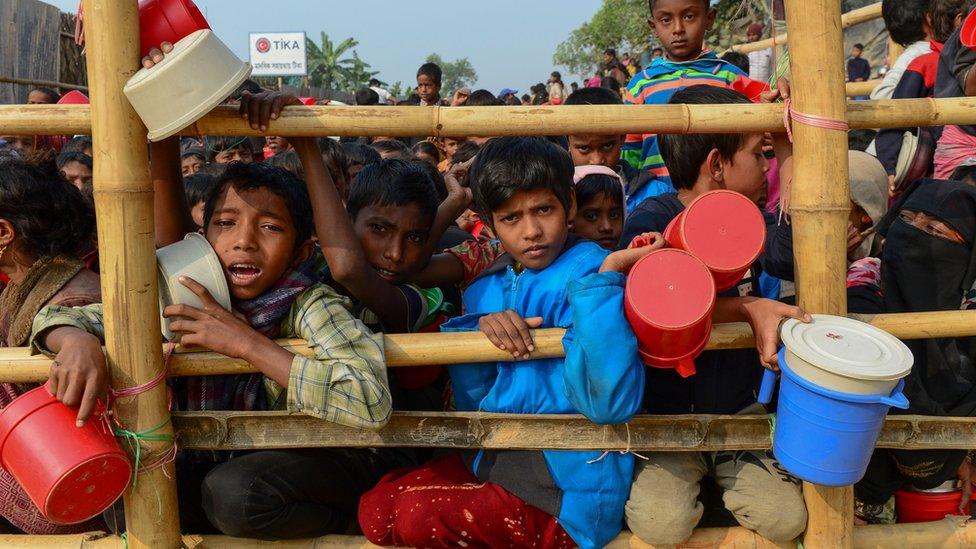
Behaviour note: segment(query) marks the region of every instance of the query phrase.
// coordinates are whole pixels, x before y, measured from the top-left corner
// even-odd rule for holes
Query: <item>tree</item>
[[[349,64],[349,68],[344,72],[343,79],[344,88],[350,91],[358,89],[366,86],[369,80],[379,74],[379,72],[368,70],[372,67],[360,58],[357,52],[353,51],[353,57]]]
[[[467,57],[457,59],[453,61],[445,61],[437,54],[435,53],[428,56],[426,61],[438,64],[442,71],[442,91],[449,93],[463,87],[471,87],[477,80],[477,73]]]
[[[358,45],[358,41],[350,37],[335,45],[325,32],[320,32],[321,44],[316,44],[310,39],[306,39],[310,83],[314,86],[319,86],[329,89],[337,89],[348,82],[351,68],[353,67],[358,56],[351,59],[343,56],[347,55],[354,47]]]

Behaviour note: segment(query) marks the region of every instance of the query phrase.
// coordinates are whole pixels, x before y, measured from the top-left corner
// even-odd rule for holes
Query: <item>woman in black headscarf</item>
[[[885,218],[878,230],[886,236],[881,268],[885,310],[890,313],[976,309],[976,188],[957,182],[922,179]],[[912,405],[903,413],[940,416],[976,417],[976,337],[906,340],[914,356],[914,367],[906,379],[905,393]],[[902,485],[909,484],[920,489],[929,489],[958,477],[963,482],[966,502],[976,472],[965,450],[926,451],[876,450],[865,478],[856,485],[859,516],[868,520],[877,519],[882,507]]]

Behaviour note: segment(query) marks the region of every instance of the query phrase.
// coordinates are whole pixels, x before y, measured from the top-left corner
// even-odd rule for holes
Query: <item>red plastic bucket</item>
[[[72,90],[61,96],[61,99],[56,103],[60,105],[69,104],[89,104],[90,102],[88,97],[83,93],[77,90]]]
[[[959,511],[959,505],[962,494],[962,490],[956,490],[941,492],[918,491],[902,489],[895,493],[897,518],[899,523],[909,523],[939,521],[943,519],[948,515],[966,516],[970,515],[970,504],[966,505],[963,511]],[[975,491],[971,500],[976,500],[976,492]]]
[[[712,276],[704,263],[687,252],[672,247],[652,252],[638,261],[631,270],[626,283],[624,304],[626,317],[637,337],[641,359],[649,366],[660,368],[674,368],[683,378],[695,374],[694,360],[703,350],[711,331],[711,316],[715,305],[716,293]]]
[[[0,412],[0,463],[17,481],[46,518],[55,524],[73,524],[82,522],[100,514],[117,500],[128,486],[132,472],[131,463],[106,424],[99,419],[88,420],[81,428],[75,426],[77,411],[62,404],[43,385],[20,396]]]
[[[765,221],[757,206],[741,193],[725,190],[718,190],[705,193],[693,200],[665,229],[664,236],[670,246],[687,251],[702,261],[712,273],[717,293],[734,287],[746,274],[764,249],[766,233]]]
[[[190,0],[139,0],[141,56],[145,56],[153,48],[159,47],[163,42],[175,43],[182,38],[198,30],[211,28],[197,6]]]

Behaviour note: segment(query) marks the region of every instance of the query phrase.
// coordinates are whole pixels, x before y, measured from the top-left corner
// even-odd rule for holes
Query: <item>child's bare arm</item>
[[[800,307],[792,306],[770,299],[751,297],[718,298],[712,317],[714,323],[733,322],[748,322],[752,329],[762,365],[769,369],[778,370],[777,354],[779,343],[779,328],[783,320],[793,318],[806,322],[812,321],[812,317]]]
[[[156,246],[162,247],[181,240],[189,232],[193,232],[195,228],[185,196],[180,165],[179,137],[173,137],[150,144],[151,173],[154,189],[154,218]]]
[[[172,305],[164,308],[163,317],[178,317],[170,323],[170,330],[181,334],[181,344],[187,346],[198,346],[234,358],[239,358],[255,366],[266,376],[280,385],[287,387],[292,362],[295,355],[277,345],[272,340],[253,329],[246,321],[220,306],[204,287],[188,277],[180,277],[179,281],[193,292],[201,301],[203,307],[199,309],[188,305]]]
[[[409,332],[408,304],[404,295],[397,287],[381,277],[368,261],[330,175],[324,164],[315,141],[310,138],[290,138],[303,164],[315,222],[316,234],[334,279],[378,316],[386,329],[392,332]]]
[[[105,398],[109,383],[109,378],[105,359],[100,340],[95,336],[79,328],[71,326],[58,326],[42,335],[42,345],[56,355],[49,373],[48,390],[57,397],[59,401],[70,407],[78,407],[76,422],[78,426],[83,425],[94,411],[99,398]]]

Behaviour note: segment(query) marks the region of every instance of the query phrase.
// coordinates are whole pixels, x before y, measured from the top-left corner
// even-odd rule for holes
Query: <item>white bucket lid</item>
[[[200,29],[179,40],[161,62],[149,69],[142,68],[129,79],[123,90],[126,96],[148,129],[149,141],[158,141],[174,134],[197,121],[216,107],[238,88],[250,75],[252,67],[242,61],[208,29]]]
[[[158,281],[160,312],[167,306],[174,304],[184,304],[199,308],[203,305],[191,290],[179,282],[178,277],[186,276],[203,285],[223,308],[230,310],[232,306],[230,292],[224,272],[216,253],[204,236],[197,233],[188,233],[183,240],[164,247],[157,250]],[[164,336],[168,339],[172,339],[174,334],[169,330],[169,319],[160,318]]]
[[[788,350],[810,365],[841,376],[864,380],[895,380],[905,377],[910,372],[914,359],[908,347],[898,339],[886,332],[868,324],[844,317],[815,314],[811,323],[806,323],[793,319],[786,320],[781,328],[781,338]]]

